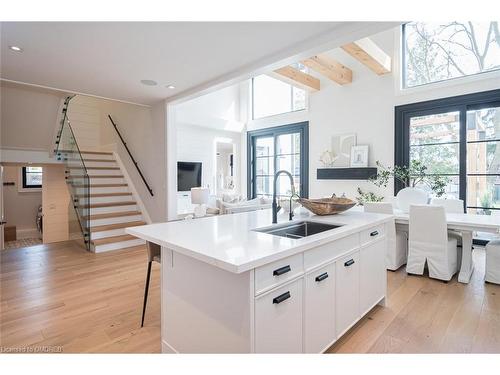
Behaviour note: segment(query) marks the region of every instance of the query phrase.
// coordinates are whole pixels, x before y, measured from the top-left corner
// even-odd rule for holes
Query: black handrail
[[[109,118],[117,133],[122,143],[129,155],[138,172],[151,196],[154,196],[153,191],[147,182],[140,169],[137,162],[136,162],[129,149],[125,141],[124,140],[111,116],[111,115],[108,114],[108,118]]]

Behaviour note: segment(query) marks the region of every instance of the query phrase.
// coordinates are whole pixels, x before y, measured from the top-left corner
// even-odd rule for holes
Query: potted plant
[[[381,196],[377,196],[375,193],[371,192],[367,192],[363,191],[359,186],[357,189],[358,194],[360,194],[356,198],[358,205],[363,206],[365,202],[380,202],[385,198]]]
[[[376,163],[378,170],[376,175],[370,179],[376,186],[382,187],[386,187],[390,178],[398,179],[406,187],[399,191],[396,197],[399,208],[405,212],[408,212],[410,204],[426,204],[428,200],[428,193],[424,190],[417,187],[426,184],[434,194],[438,197],[442,196],[445,192],[446,185],[449,181],[448,177],[427,174],[427,167],[417,160],[413,160],[409,166],[402,166],[386,167],[378,161]]]

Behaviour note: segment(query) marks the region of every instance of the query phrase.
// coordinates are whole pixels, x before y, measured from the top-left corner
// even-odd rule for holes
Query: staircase
[[[120,249],[145,244],[143,240],[125,233],[125,228],[134,226],[145,225],[142,214],[134,199],[124,178],[123,174],[112,153],[108,152],[81,151],[82,157],[90,179],[90,193],[88,203],[84,191],[76,189],[76,195],[77,203],[87,209],[88,214],[83,218],[89,221],[90,235],[90,248],[94,253]],[[81,168],[67,168],[68,183],[72,183],[74,177],[82,173]]]
[[[57,159],[65,163],[65,176],[83,239],[88,250],[95,253],[121,249],[144,244],[145,241],[125,233],[125,228],[135,226],[145,225],[146,223],[122,171],[112,152],[96,151],[84,151],[80,149],[66,114],[70,99],[70,96],[65,102],[61,124],[61,128],[57,136],[55,152]]]

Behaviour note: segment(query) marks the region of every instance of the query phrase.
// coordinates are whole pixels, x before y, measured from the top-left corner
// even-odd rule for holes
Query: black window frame
[[[477,110],[495,106],[500,107],[500,89],[462,95],[396,106],[394,114],[395,118],[395,135],[394,142],[395,146],[394,163],[395,166],[408,166],[410,159],[410,132],[409,125],[412,117],[455,111],[459,112],[460,135],[459,142],[459,198],[463,200],[465,207],[464,211],[466,212],[467,208],[474,208],[467,205],[467,176],[476,174],[474,173],[467,174],[467,112],[473,110]],[[394,182],[394,192],[395,196],[404,187],[403,183],[395,179]],[[474,243],[485,245],[486,241],[474,239]]]
[[[31,185],[27,184],[27,174],[31,173],[35,173],[33,172],[27,172],[27,167],[22,167],[22,188],[25,189],[38,189],[42,188],[42,184],[36,185]],[[43,173],[43,168],[42,171],[41,173]]]
[[[276,142],[279,135],[294,133],[300,133],[300,156],[300,196],[308,199],[309,193],[309,121],[303,122],[271,127],[247,132],[247,198],[252,199],[256,198],[256,180],[255,144],[255,139],[262,137],[273,137],[276,151]],[[276,164],[276,155],[274,155],[274,160]]]

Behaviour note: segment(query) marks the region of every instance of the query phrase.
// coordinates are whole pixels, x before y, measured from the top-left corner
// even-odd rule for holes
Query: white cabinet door
[[[276,289],[260,297],[255,300],[255,351],[258,353],[301,353],[303,350],[302,344],[303,338],[302,334],[303,318],[303,305],[302,298],[303,280],[299,279],[291,283]]]
[[[344,257],[336,261],[336,324],[337,339],[359,319],[359,290],[360,286],[359,271],[359,251],[355,251]]]
[[[305,307],[304,341],[306,353],[321,353],[335,338],[335,264],[333,263],[314,271],[305,276]]]
[[[369,245],[365,246],[360,249],[360,314],[365,314],[377,303],[383,298],[386,292],[386,278],[387,272],[385,268],[386,238],[384,238]]]

